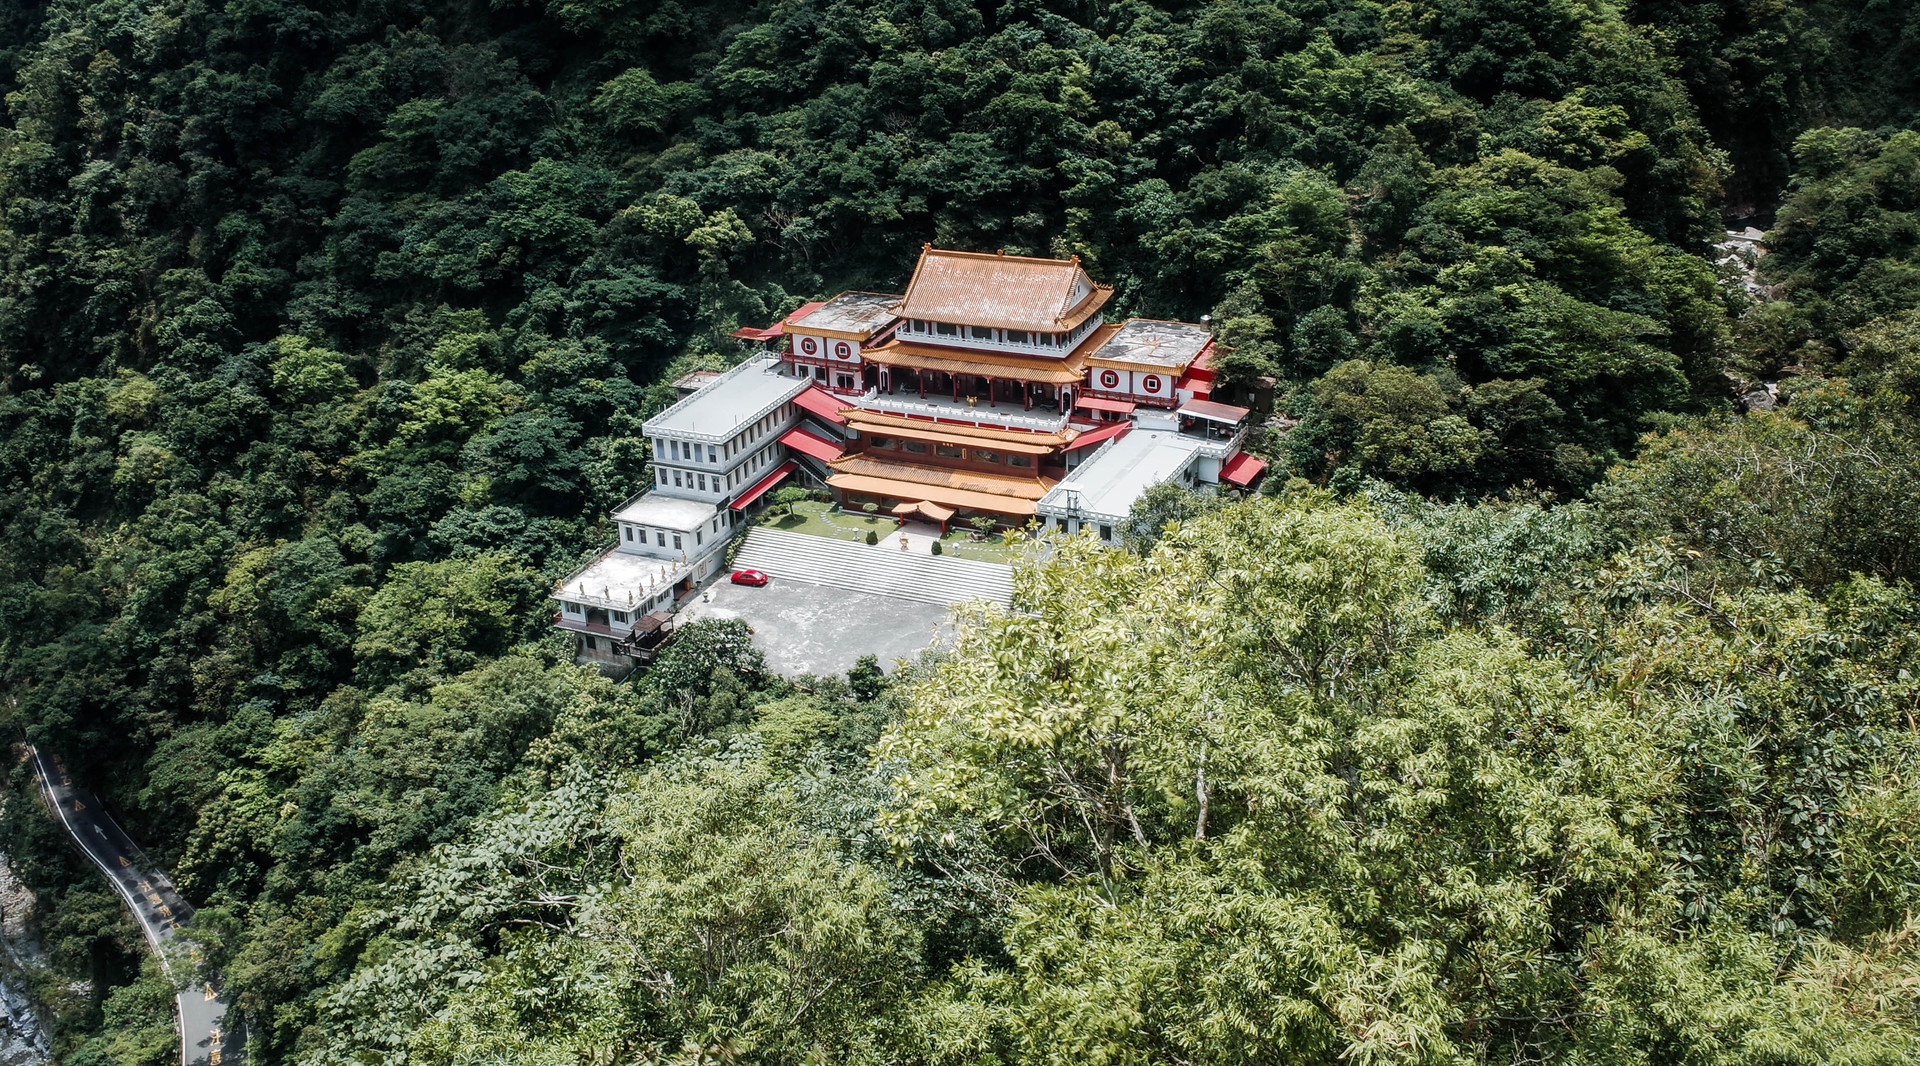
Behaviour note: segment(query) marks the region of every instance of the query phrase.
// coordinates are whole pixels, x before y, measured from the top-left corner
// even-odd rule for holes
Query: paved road
[[[193,908],[181,898],[168,878],[151,864],[91,793],[74,787],[60,758],[30,746],[40,780],[55,811],[80,848],[102,871],[135,916],[164,969],[172,969],[165,946],[191,917]],[[228,1006],[214,983],[204,983],[177,995],[182,1066],[244,1066],[244,1039],[237,1025],[230,1031],[224,1027]]]

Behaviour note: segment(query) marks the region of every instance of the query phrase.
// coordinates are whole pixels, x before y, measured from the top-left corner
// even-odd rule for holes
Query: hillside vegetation
[[[1915,553],[1920,485],[1920,18],[1900,4],[1470,2],[928,3],[567,0],[46,0],[0,11],[0,717],[62,753],[202,906],[194,934],[247,1011],[258,1062],[1287,1062],[1894,1063],[1920,1058]],[[694,626],[654,672],[618,687],[577,668],[547,624],[546,589],[606,537],[603,514],[650,475],[639,429],[680,371],[734,358],[726,333],[847,287],[896,291],[923,243],[1080,257],[1127,313],[1213,322],[1227,389],[1271,392],[1286,426],[1252,442],[1274,462],[1266,497],[1230,504],[1157,496],[1116,554],[1071,545],[1020,578],[1023,616],[970,618],[951,652],[888,677],[772,678],[735,625]],[[0,831],[38,906],[65,1063],[171,1062],[167,995],[132,926],[36,810],[19,767]],[[1770,231],[1756,303],[1712,244],[1749,220]],[[1781,411],[1736,413],[1732,382],[1777,382]]]

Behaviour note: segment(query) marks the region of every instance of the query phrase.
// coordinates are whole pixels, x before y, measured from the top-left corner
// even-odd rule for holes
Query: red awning
[[[1211,380],[1190,376],[1179,378],[1175,386],[1176,392],[1189,392],[1194,400],[1206,400],[1210,398],[1212,387]]]
[[[1084,431],[1065,447],[1064,451],[1073,451],[1099,444],[1128,432],[1132,425],[1131,421],[1121,421],[1102,425],[1097,428]]]
[[[1237,423],[1246,419],[1250,412],[1247,408],[1197,399],[1189,401],[1180,407],[1178,413],[1184,416],[1207,419],[1213,421],[1230,423]]]
[[[1222,465],[1221,477],[1233,484],[1243,487],[1249,486],[1263,474],[1267,466],[1266,462],[1242,451]]]
[[[1136,408],[1136,404],[1126,401],[1106,399],[1097,397],[1083,396],[1076,399],[1074,408],[1122,414],[1131,414]]]
[[[817,385],[812,385],[795,397],[793,402],[811,414],[827,422],[838,425],[844,425],[848,422],[841,412],[854,406],[845,400],[828,392]]]
[[[805,303],[782,320],[782,324],[796,324],[812,313],[825,305],[825,301],[818,301]]]
[[[795,451],[823,462],[829,462],[844,455],[844,446],[797,427],[778,437],[779,442]]]
[[[788,460],[738,495],[729,505],[730,509],[737,511],[743,510],[762,495],[797,469],[796,461]]]

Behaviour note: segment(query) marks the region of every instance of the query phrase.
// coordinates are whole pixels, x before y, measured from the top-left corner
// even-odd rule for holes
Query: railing
[[[1051,416],[1038,416],[1028,413],[1014,413],[996,408],[934,403],[921,400],[902,400],[871,389],[851,402],[864,410],[956,423],[1048,433],[1059,432],[1067,425],[1068,413]]]
[[[1199,450],[1199,454],[1211,458],[1224,459],[1239,448],[1246,435],[1244,424],[1229,437],[1224,439],[1213,439],[1210,435],[1188,431],[1183,431],[1182,435],[1191,438],[1205,438],[1205,442]]]
[[[557,628],[575,632],[605,636],[623,639],[630,634],[631,628],[615,629],[611,624],[591,622],[581,619],[569,618],[562,612],[554,612],[554,623]]]

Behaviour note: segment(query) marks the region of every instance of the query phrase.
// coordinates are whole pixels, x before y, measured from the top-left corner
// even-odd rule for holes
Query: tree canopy
[[[1035,2],[451,0],[44,0],[0,9],[0,720],[61,752],[203,909],[193,934],[240,999],[260,1063],[537,1059],[943,1062],[1232,1060],[1896,1061],[1913,1057],[1913,930],[1912,471],[1920,377],[1915,27],[1901,4],[1304,0]],[[923,243],[1080,258],[1123,314],[1211,321],[1221,395],[1260,409],[1248,446],[1272,465],[1261,500],[1151,492],[1110,554],[1072,543],[1021,576],[1021,613],[965,618],[949,651],[890,674],[864,662],[843,679],[773,677],[738,624],[689,627],[649,673],[617,686],[578,666],[547,624],[551,584],[612,538],[605,514],[653,476],[640,427],[686,371],[731,363],[730,333],[844,289],[897,291]],[[33,890],[62,1062],[163,1063],[166,989],[112,902],[24,800],[3,805],[4,852]],[[1731,263],[1715,242],[1749,222],[1768,232],[1757,262]],[[1780,411],[1743,414],[1730,381],[1773,387]]]

